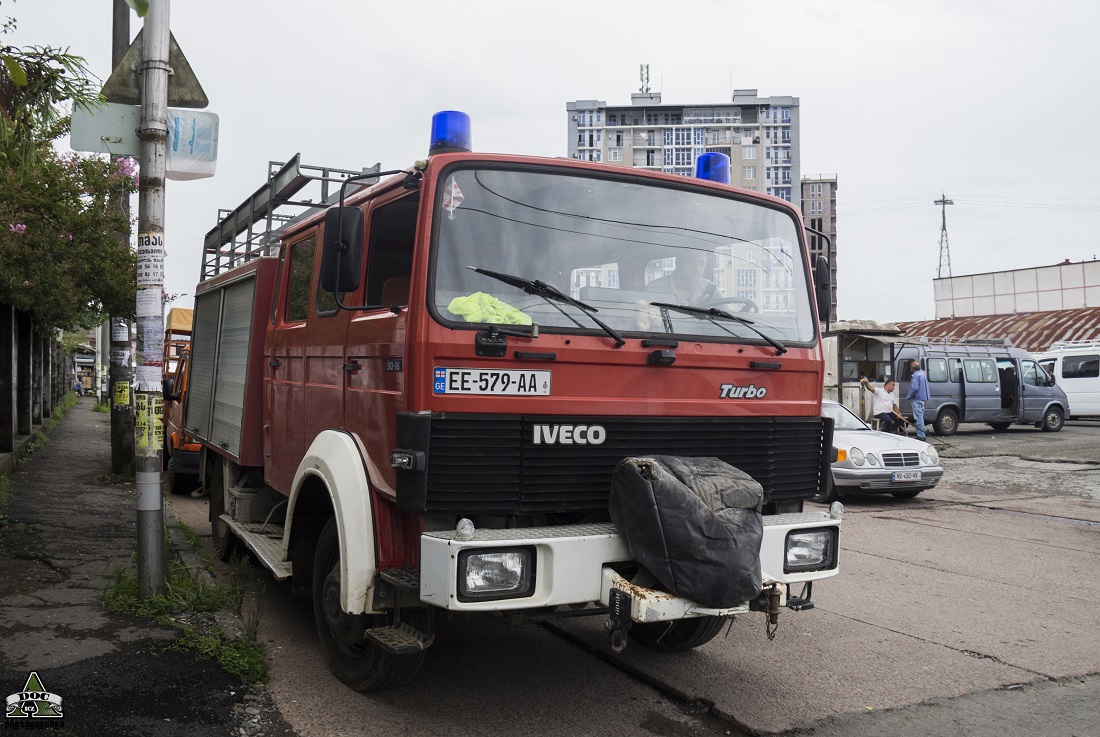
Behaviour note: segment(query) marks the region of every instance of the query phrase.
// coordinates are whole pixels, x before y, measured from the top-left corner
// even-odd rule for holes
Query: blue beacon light
[[[429,155],[440,153],[457,152],[468,152],[472,150],[471,139],[471,125],[469,116],[463,112],[455,111],[441,111],[434,115],[432,121],[431,141],[429,149]]]
[[[730,184],[730,157],[724,154],[715,152],[701,154],[696,160],[695,177],[728,185]]]

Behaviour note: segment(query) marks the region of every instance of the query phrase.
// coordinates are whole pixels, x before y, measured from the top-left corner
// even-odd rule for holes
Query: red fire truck
[[[467,117],[441,112],[433,121],[431,155],[404,171],[364,172],[272,164],[267,183],[207,235],[201,284],[197,288],[185,428],[203,443],[201,466],[216,547],[224,557],[243,544],[274,574],[312,597],[320,641],[336,676],[358,691],[397,687],[416,675],[440,617],[475,612],[521,622],[585,614],[605,617],[616,649],[629,639],[665,652],[691,648],[711,640],[731,616],[756,612],[774,625],[782,609],[812,609],[811,583],[837,574],[841,509],[803,511],[829,478],[832,426],[820,413],[824,372],[817,312],[828,302],[827,264],[811,267],[799,212],[789,203],[713,181],[571,160],[470,152]],[[763,491],[759,595],[733,606],[711,607],[669,592],[642,573],[608,511],[613,472],[625,457],[717,458],[749,474]],[[323,184],[322,196],[307,203],[293,198],[307,180]],[[704,264],[694,276],[675,273],[695,256]],[[307,209],[291,219],[277,215],[278,207],[297,204]],[[705,282],[701,297],[680,292]]]

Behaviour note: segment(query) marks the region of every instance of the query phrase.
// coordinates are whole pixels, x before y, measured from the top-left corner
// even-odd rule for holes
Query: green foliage
[[[111,411],[111,407],[109,402],[102,403],[97,403],[92,406],[92,411],[100,413],[104,413],[109,414]]]
[[[149,0],[126,0],[127,5],[134,10],[139,17],[145,17],[149,9]]]
[[[36,46],[22,48],[0,45],[3,65],[0,69],[0,301],[29,313],[42,328],[93,326],[108,314],[132,315],[135,301],[135,258],[128,244],[130,225],[121,205],[137,187],[135,166],[128,158],[113,163],[99,156],[57,155],[52,144],[70,131],[69,106],[92,108],[101,104],[97,86],[83,59],[62,50]],[[15,26],[10,18],[0,26],[0,37]]]
[[[239,639],[227,637],[214,627],[197,626],[188,613],[225,611],[241,614],[244,601],[246,566],[238,561],[228,581],[215,582],[200,570],[190,568],[177,558],[168,568],[163,594],[140,600],[136,571],[132,565],[116,569],[111,575],[111,581],[100,597],[101,604],[110,611],[147,617],[180,630],[180,637],[172,647],[196,652],[215,661],[227,672],[249,683],[261,682],[267,675],[266,647],[258,640],[258,614],[253,610],[246,616],[243,634]]]

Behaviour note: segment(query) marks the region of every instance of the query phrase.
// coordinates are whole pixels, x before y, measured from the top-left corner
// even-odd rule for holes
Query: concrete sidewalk
[[[135,491],[132,483],[110,484],[110,416],[92,411],[94,399],[85,396],[49,434],[49,442],[31,456],[23,469],[11,474],[9,498],[4,508],[8,523],[0,528],[0,698],[23,691],[31,671],[37,672],[44,690],[62,696],[64,727],[70,735],[199,736],[237,734],[245,685],[222,671],[216,663],[170,648],[178,633],[146,619],[108,613],[96,603],[112,569],[129,563],[136,549]],[[173,535],[172,548],[180,549],[187,544],[182,535]],[[167,524],[175,522],[168,511]]]

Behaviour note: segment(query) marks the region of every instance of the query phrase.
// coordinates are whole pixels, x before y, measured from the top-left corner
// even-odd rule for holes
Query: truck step
[[[365,631],[364,636],[388,652],[397,655],[409,655],[421,652],[427,648],[430,642],[427,636],[407,624],[402,622],[392,626],[372,628]]]
[[[275,578],[281,581],[290,578],[292,571],[292,562],[283,559],[283,548],[282,544],[283,526],[278,524],[242,523],[232,519],[227,515],[222,515],[221,520],[227,523],[239,540],[260,559],[264,566],[271,570]]]
[[[420,585],[419,570],[411,568],[391,568],[379,571],[379,576],[383,581],[400,590],[412,593],[419,593]]]

